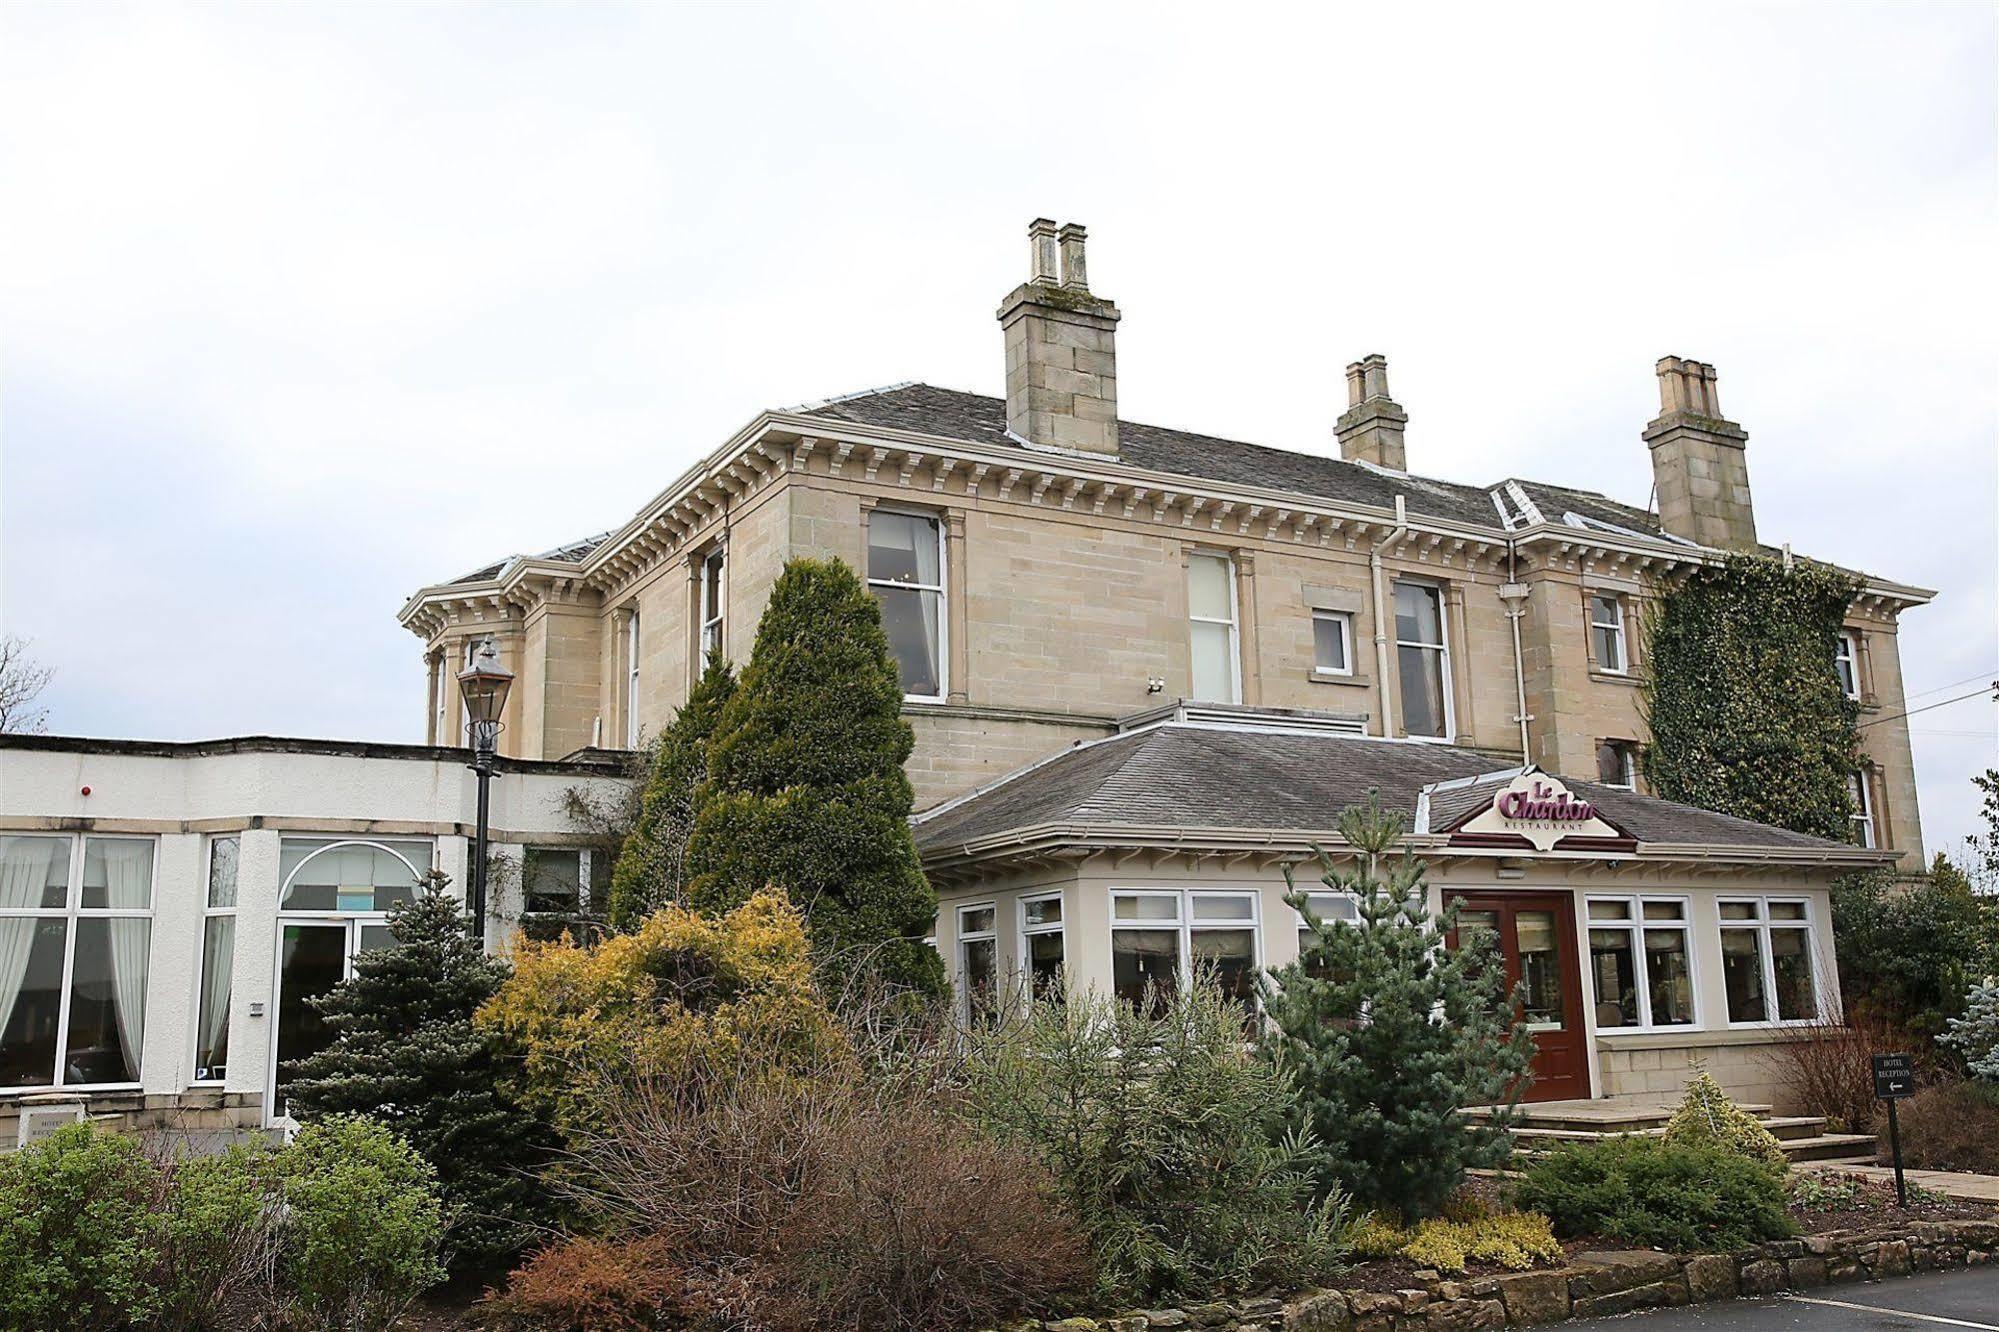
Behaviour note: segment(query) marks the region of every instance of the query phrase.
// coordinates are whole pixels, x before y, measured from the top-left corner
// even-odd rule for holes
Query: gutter
[[[1380,734],[1385,740],[1394,734],[1396,719],[1390,685],[1383,557],[1386,549],[1398,543],[1409,534],[1405,496],[1398,492],[1395,497],[1396,527],[1385,537],[1370,544],[1369,563],[1372,593],[1377,672],[1380,694]]]

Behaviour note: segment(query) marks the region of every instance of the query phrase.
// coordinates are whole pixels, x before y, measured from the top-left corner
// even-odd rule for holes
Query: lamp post
[[[490,637],[480,641],[470,665],[457,676],[464,706],[473,761],[470,766],[477,776],[476,837],[469,884],[470,932],[483,945],[486,902],[489,789],[494,770],[497,737],[502,727],[501,717],[514,675],[499,664],[496,646]]]

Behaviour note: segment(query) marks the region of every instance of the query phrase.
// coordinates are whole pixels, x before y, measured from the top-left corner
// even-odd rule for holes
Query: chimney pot
[[[1088,285],[1085,253],[1086,229],[1080,224],[1071,223],[1061,227],[1058,233],[1062,273],[1062,285],[1073,290],[1088,291]]]
[[[1385,356],[1374,354],[1364,358],[1362,364],[1364,376],[1365,398],[1372,398],[1389,399]]]
[[[1364,365],[1360,362],[1349,363],[1346,368],[1349,396],[1349,408],[1358,407],[1366,395],[1364,385]]]
[[[1030,238],[1031,258],[1030,282],[1046,285],[1059,284],[1058,261],[1058,234],[1056,225],[1051,219],[1037,218],[1029,224],[1028,233]]]

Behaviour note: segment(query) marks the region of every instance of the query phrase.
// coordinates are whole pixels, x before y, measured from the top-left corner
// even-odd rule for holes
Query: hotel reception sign
[[[1576,843],[1593,848],[1630,841],[1628,835],[1604,818],[1592,803],[1569,790],[1557,777],[1531,770],[1514,777],[1453,831],[1453,841],[1498,843],[1522,840],[1543,853]]]

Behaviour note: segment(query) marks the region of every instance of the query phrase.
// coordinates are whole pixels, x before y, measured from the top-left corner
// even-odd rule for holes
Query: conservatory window
[[[945,625],[943,526],[937,517],[876,509],[868,518],[868,585],[880,604],[883,623],[906,698],[936,701],[946,697],[943,648]]]
[[[232,990],[240,837],[230,836],[210,838],[193,1080],[197,1083],[220,1082],[226,1078]]]
[[[1688,906],[1683,898],[1591,898],[1588,903],[1590,963],[1595,1000],[1595,1024],[1600,1028],[1648,1028],[1692,1025],[1695,1019]]]
[[[988,1025],[996,1019],[998,1012],[998,967],[996,921],[996,907],[991,904],[962,907],[958,910],[958,981],[963,1003],[963,1015],[968,1025]]]
[[[150,945],[155,843],[150,839],[91,836],[0,836],[0,1088],[131,1085],[140,1079]]]
[[[1727,899],[1719,903],[1724,981],[1730,1023],[1811,1022],[1818,1018],[1810,912],[1805,899]]]
[[[1057,893],[1023,899],[1021,904],[1022,920],[1022,952],[1033,997],[1060,1001],[1064,998],[1063,975],[1065,964],[1066,939],[1062,896]]]

